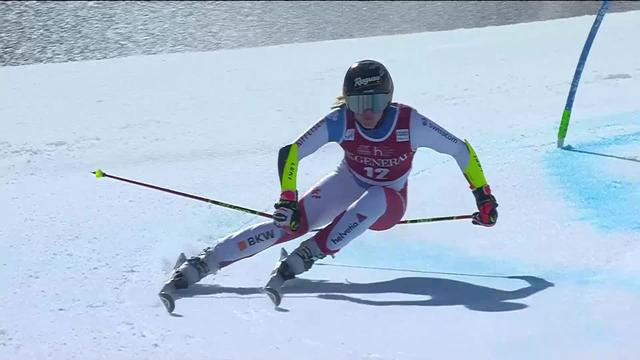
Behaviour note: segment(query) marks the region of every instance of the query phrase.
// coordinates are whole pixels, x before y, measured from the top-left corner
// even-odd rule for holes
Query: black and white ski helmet
[[[345,75],[343,85],[343,96],[357,95],[378,94],[389,94],[389,101],[393,93],[393,82],[390,74],[384,65],[379,62],[372,60],[361,60],[350,66]]]

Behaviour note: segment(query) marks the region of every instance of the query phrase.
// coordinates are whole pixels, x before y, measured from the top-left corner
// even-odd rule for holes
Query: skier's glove
[[[274,206],[276,210],[274,213],[273,217],[275,225],[283,229],[288,232],[294,232],[298,230],[300,226],[300,215],[297,198],[297,192],[291,191],[285,191],[281,193],[280,199]]]
[[[485,185],[472,191],[474,196],[475,196],[476,202],[479,212],[473,213],[472,224],[479,225],[490,227],[496,224],[498,216],[497,210],[496,209],[498,205],[495,198],[491,193],[489,185]]]

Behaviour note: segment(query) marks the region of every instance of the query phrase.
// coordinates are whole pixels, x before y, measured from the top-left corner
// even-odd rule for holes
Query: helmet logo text
[[[381,76],[374,76],[370,77],[364,78],[359,77],[355,79],[354,80],[354,86],[358,87],[361,86],[365,86],[369,84],[371,82],[378,82],[381,80]]]

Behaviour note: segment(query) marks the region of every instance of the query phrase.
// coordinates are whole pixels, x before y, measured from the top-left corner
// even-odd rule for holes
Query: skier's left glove
[[[496,209],[498,205],[495,198],[491,193],[489,185],[485,185],[472,191],[473,192],[479,212],[473,213],[472,224],[490,227],[496,224],[498,216],[497,210]]]
[[[300,212],[298,207],[297,192],[291,191],[285,191],[281,193],[280,199],[274,206],[276,210],[274,213],[273,217],[275,225],[283,229],[288,232],[294,232],[298,230],[300,226]]]

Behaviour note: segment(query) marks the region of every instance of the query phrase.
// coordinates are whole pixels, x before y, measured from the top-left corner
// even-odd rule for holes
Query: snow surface
[[[640,318],[640,80],[640,12],[608,14],[593,45],[576,99],[567,141],[575,151],[555,149],[557,128],[578,57],[594,16],[495,27],[232,50],[0,68],[0,359],[637,359],[640,353],[638,322]],[[388,231],[365,233],[333,259],[326,259],[289,287],[278,311],[260,291],[278,258],[279,246],[233,265],[193,287],[189,297],[178,300],[176,316],[168,316],[156,295],[180,250],[192,255],[224,235],[263,220],[242,213],[108,179],[97,179],[89,172],[99,168],[109,173],[270,212],[279,191],[276,152],[328,112],[348,65],[361,58],[375,58],[388,65],[396,84],[396,100],[412,105],[475,147],[500,206],[498,226],[487,230],[464,221],[399,226]],[[410,179],[408,218],[464,214],[474,211],[474,200],[453,158],[420,149]],[[302,192],[336,165],[342,153],[337,145],[329,145],[302,162],[298,181]],[[299,240],[284,245],[291,251]]]

